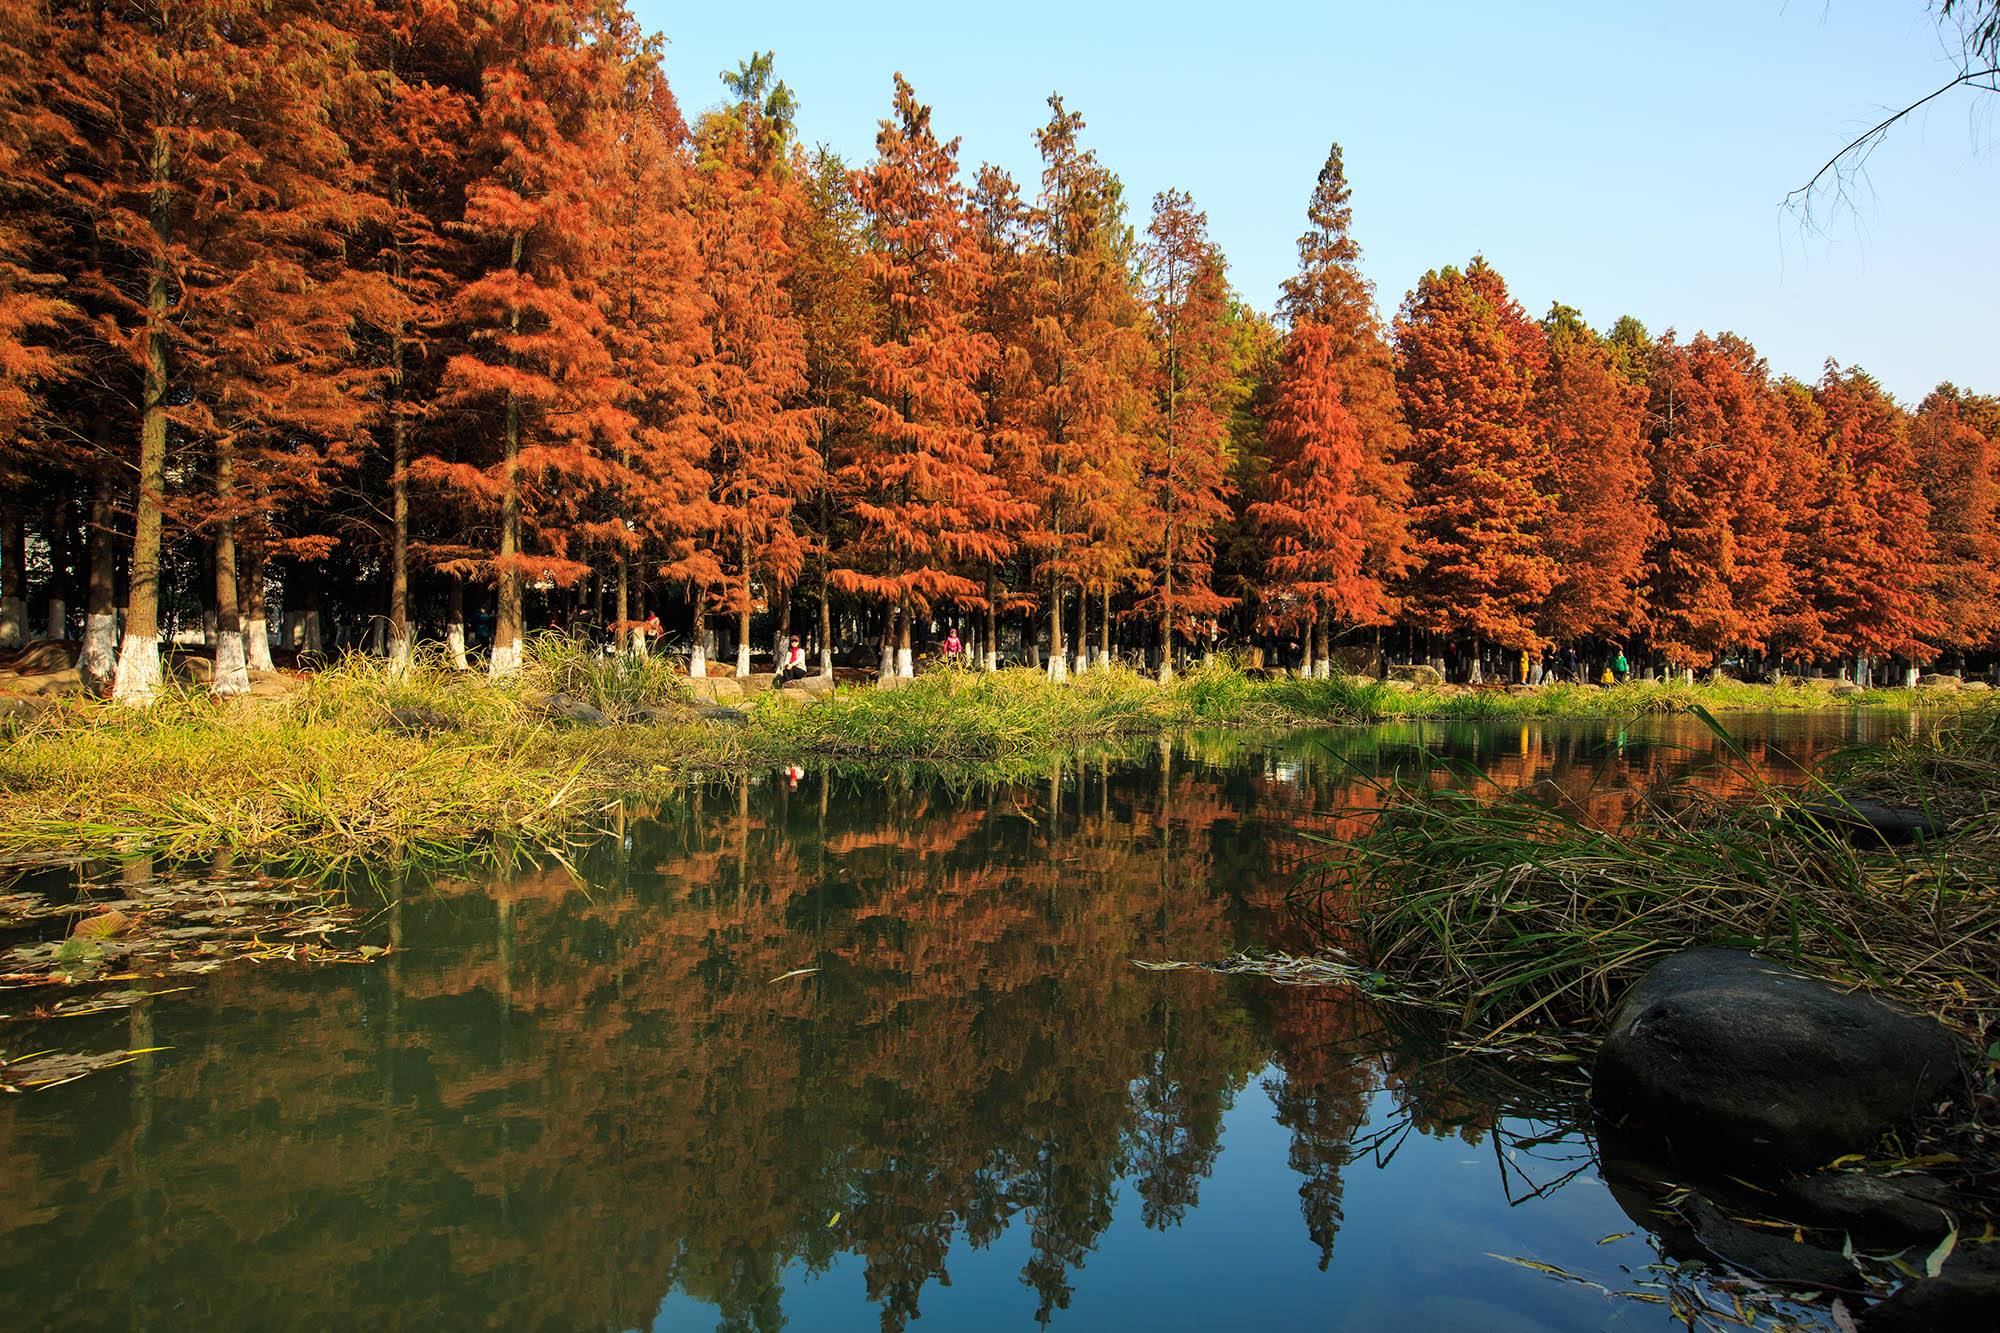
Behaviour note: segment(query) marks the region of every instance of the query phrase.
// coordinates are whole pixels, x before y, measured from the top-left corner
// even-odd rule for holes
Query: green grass
[[[306,678],[284,699],[219,704],[202,691],[174,691],[144,712],[75,698],[0,744],[0,852],[101,851],[130,846],[183,855],[228,850],[329,862],[366,858],[447,857],[503,841],[554,842],[596,826],[618,800],[654,800],[704,771],[815,758],[854,764],[919,763],[1004,779],[1077,745],[1206,726],[1304,726],[1406,718],[1625,717],[1694,707],[1758,709],[1846,705],[1823,690],[1758,686],[1553,688],[1533,693],[1396,688],[1372,682],[1255,679],[1221,662],[1185,673],[1165,686],[1127,669],[1093,671],[1062,685],[1032,671],[932,671],[893,690],[845,686],[828,702],[805,706],[765,696],[750,703],[747,725],[704,720],[687,707],[686,683],[663,659],[609,660],[561,638],[534,641],[520,677],[496,683],[425,656],[404,674],[359,655]],[[537,701],[557,691],[602,710],[615,725],[585,729],[547,720]],[[1861,703],[1911,704],[1906,691],[1862,699]]]

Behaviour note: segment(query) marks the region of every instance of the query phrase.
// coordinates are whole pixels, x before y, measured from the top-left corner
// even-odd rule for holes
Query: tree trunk
[[[613,617],[615,650],[622,656],[639,656],[638,630],[629,624],[630,574],[628,555],[622,549],[616,556]]]
[[[407,422],[399,411],[392,422],[392,528],[389,575],[388,654],[392,668],[398,672],[408,669],[412,658],[413,644],[409,615],[409,573],[408,566],[409,502],[407,478],[408,456]],[[403,350],[399,336],[393,350],[394,381],[401,385]]]
[[[750,542],[747,532],[741,539],[742,585],[738,617],[738,631],[736,675],[740,679],[751,675],[752,580]]]
[[[87,587],[85,607],[85,634],[79,663],[80,675],[92,692],[100,696],[110,693],[115,676],[117,643],[116,562],[111,465],[101,449],[94,479],[86,543]],[[100,418],[100,439],[107,433],[105,420]]]
[[[912,640],[912,627],[913,613],[907,598],[902,602],[897,616],[898,630],[897,661],[897,676],[907,679],[913,677],[914,671]]]
[[[984,617],[983,646],[983,664],[985,672],[992,673],[998,670],[998,615],[995,596],[996,590],[989,579]]]
[[[489,661],[489,674],[493,679],[518,673],[522,665],[522,588],[517,564],[521,543],[521,501],[517,469],[520,442],[521,408],[517,395],[510,389],[505,394],[500,514],[500,546],[497,567],[497,600],[493,640]],[[510,266],[518,271],[523,249],[523,237],[517,233],[512,240]],[[509,334],[519,333],[519,309],[509,308]]]
[[[67,611],[66,592],[70,585],[71,534],[73,510],[66,490],[61,499],[50,506],[47,522],[47,538],[50,549],[51,575],[47,590],[42,637],[59,641],[67,638]]]
[[[821,677],[830,680],[834,677],[833,650],[833,630],[830,609],[830,599],[825,580],[821,578],[818,590],[818,631],[819,641],[818,652]]]
[[[1062,682],[1068,678],[1068,661],[1064,642],[1063,609],[1064,594],[1060,581],[1055,579],[1051,586],[1049,613],[1050,638],[1048,667],[1050,679]]]
[[[452,669],[459,671],[470,671],[470,666],[466,654],[466,636],[464,606],[464,583],[460,574],[449,574],[448,597],[447,650]]]
[[[774,638],[774,669],[782,670],[788,658],[792,619],[792,590],[788,587],[778,591],[778,620]]]
[[[1109,668],[1112,663],[1112,637],[1111,590],[1108,582],[1102,590],[1101,597],[1100,639],[1098,659],[1101,667]]]
[[[1314,629],[1314,679],[1330,679],[1333,673],[1330,651],[1330,629],[1325,616],[1316,618]]]
[[[25,528],[23,517],[18,506],[9,503],[0,513],[0,647],[13,648],[21,646],[27,639],[26,615]]]
[[[215,658],[210,690],[217,696],[224,697],[247,693],[249,688],[237,583],[237,555],[232,510],[234,502],[234,445],[220,441],[217,446],[214,491],[218,515],[214,552],[214,588],[216,613]]]
[[[139,454],[128,608],[113,692],[115,698],[129,705],[144,706],[152,703],[161,681],[158,622],[161,545],[168,421],[167,321],[169,308],[169,278],[165,256],[170,224],[170,145],[164,130],[155,129],[151,166],[154,189],[151,224],[161,257],[154,259],[148,285],[146,330],[143,336],[145,363],[142,383]]]
[[[304,585],[301,644],[303,652],[319,657],[324,657],[326,644],[321,604],[320,573],[317,565],[304,565],[299,570]]]
[[[489,675],[495,679],[517,673],[522,666],[522,589],[517,563],[520,547],[520,496],[516,469],[519,447],[520,407],[511,391],[507,396],[504,419],[503,456],[499,557],[496,563],[497,603],[489,665]]]
[[[1075,664],[1074,669],[1077,674],[1085,673],[1089,667],[1088,608],[1089,596],[1087,587],[1080,584],[1078,589],[1077,618],[1073,643]]]
[[[247,668],[252,671],[270,671],[275,669],[270,649],[267,606],[266,577],[267,555],[260,549],[254,548],[246,552],[244,575],[239,591],[242,622],[241,629]]]
[[[707,642],[709,633],[708,618],[702,603],[702,592],[697,588],[694,592],[692,612],[692,644],[689,657],[688,674],[691,679],[705,679],[708,673]]]

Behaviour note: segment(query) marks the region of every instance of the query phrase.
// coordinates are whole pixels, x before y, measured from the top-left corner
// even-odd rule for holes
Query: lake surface
[[[1036,782],[960,788],[905,776],[769,773],[712,784],[562,864],[390,886],[364,934],[392,952],[368,966],[236,965],[114,1014],[0,1025],[8,1053],[62,1044],[159,1051],[62,1087],[0,1099],[0,1327],[139,1328],[902,1329],[1066,1328],[1659,1329],[1685,1327],[1670,1303],[1704,1299],[1727,1311],[1731,1292],[1673,1261],[1599,1177],[1574,1075],[1508,1075],[1447,1057],[1391,1012],[1351,992],[1132,965],[1307,944],[1285,901],[1324,837],[1353,833],[1376,798],[1365,776],[1454,757],[1508,789],[1535,783],[1611,822],[1658,780],[1741,785],[1698,723],[1403,725],[1272,739],[1228,733],[1063,760]],[[1756,768],[1780,777],[1837,746],[1912,726],[1909,717],[1845,712],[1731,719]]]

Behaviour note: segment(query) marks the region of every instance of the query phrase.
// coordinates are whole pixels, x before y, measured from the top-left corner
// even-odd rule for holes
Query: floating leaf
[[[1924,1265],[1925,1275],[1932,1278],[1939,1276],[1946,1261],[1955,1249],[1958,1239],[1958,1229],[1954,1223],[1947,1234],[1933,1250],[1927,1258]]]

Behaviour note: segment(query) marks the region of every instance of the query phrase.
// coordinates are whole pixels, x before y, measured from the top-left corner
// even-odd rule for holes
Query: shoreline
[[[227,851],[332,865],[459,856],[504,843],[562,843],[617,804],[663,800],[704,774],[797,762],[950,768],[972,778],[1002,778],[1084,743],[1167,735],[1197,727],[1296,730],[1414,720],[1625,720],[1706,709],[1711,714],[1876,709],[1959,711],[1983,695],[1926,687],[1841,696],[1814,685],[1415,687],[1377,681],[1258,679],[1218,664],[1160,683],[1125,669],[1097,670],[1058,684],[1031,670],[927,672],[892,689],[846,686],[822,701],[765,691],[738,709],[702,704],[661,659],[622,663],[544,644],[518,678],[497,683],[425,662],[399,678],[383,664],[356,658],[311,675],[267,678],[259,695],[222,702],[188,689],[143,712],[72,696],[15,729],[0,751],[0,856],[144,850],[171,856]]]

